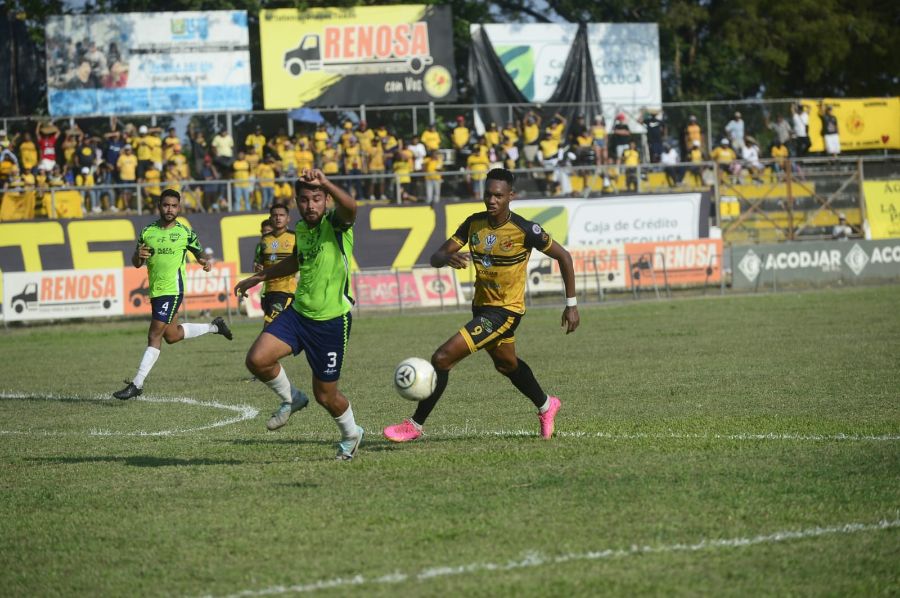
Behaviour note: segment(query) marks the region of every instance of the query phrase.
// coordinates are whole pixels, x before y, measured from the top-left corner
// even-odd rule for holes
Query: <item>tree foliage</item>
[[[763,89],[767,97],[883,96],[900,94],[900,13],[895,0],[627,0],[493,0],[423,0],[426,4],[449,4],[453,10],[455,55],[459,74],[464,80],[470,39],[468,26],[473,23],[502,22],[654,22],[659,24],[664,101],[716,99],[736,99],[758,96]],[[96,13],[234,9],[246,9],[251,15],[251,25],[260,9],[385,4],[376,0],[275,1],[257,0],[89,0],[78,12]],[[56,0],[11,0],[10,8],[27,13],[35,39],[40,43],[43,20],[50,15],[73,11],[73,4]],[[251,51],[258,55],[258,33],[251,27]]]

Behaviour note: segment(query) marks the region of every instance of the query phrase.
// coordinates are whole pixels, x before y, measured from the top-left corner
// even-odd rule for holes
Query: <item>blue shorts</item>
[[[287,308],[265,328],[265,332],[271,334],[290,346],[295,356],[304,350],[315,378],[325,382],[333,382],[339,379],[351,327],[351,314],[347,313],[342,316],[328,320],[313,320],[301,315],[294,308]]]
[[[172,322],[177,313],[180,306],[183,300],[183,295],[171,295],[169,296],[161,296],[151,299],[152,319],[160,321],[167,324]]]

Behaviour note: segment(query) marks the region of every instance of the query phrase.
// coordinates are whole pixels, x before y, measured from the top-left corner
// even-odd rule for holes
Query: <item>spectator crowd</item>
[[[181,191],[187,211],[238,211],[269,208],[275,202],[289,202],[294,198],[290,180],[305,168],[319,168],[329,175],[347,175],[346,184],[356,199],[394,199],[431,204],[439,202],[446,172],[462,172],[451,181],[456,187],[454,196],[482,197],[487,173],[493,167],[536,169],[531,173],[541,191],[548,195],[571,195],[573,177],[582,177],[582,186],[601,184],[604,190],[613,190],[615,179],[624,174],[625,188],[637,191],[640,166],[650,164],[662,173],[670,186],[711,184],[717,170],[721,180],[739,181],[743,175],[760,182],[766,158],[775,173],[783,171],[791,156],[805,156],[809,148],[809,113],[798,103],[787,117],[780,115],[764,123],[773,141],[764,152],[737,111],[711,145],[695,116],[691,115],[677,133],[671,130],[663,112],[649,109],[633,116],[618,112],[610,128],[599,114],[589,122],[579,113],[570,122],[559,113],[546,120],[535,110],[502,126],[491,122],[479,136],[462,115],[446,128],[432,122],[421,131],[404,134],[382,123],[372,128],[364,121],[345,120],[332,130],[324,123],[287,134],[283,128],[273,133],[258,127],[237,142],[224,126],[209,137],[191,123],[182,138],[175,130],[129,124],[120,127],[114,118],[109,131],[88,133],[75,124],[63,130],[49,120],[10,135],[0,129],[0,186],[6,193],[34,189],[39,195],[54,187],[77,187],[82,191],[85,209],[92,212],[134,210],[140,201],[149,209],[165,188]],[[840,151],[837,123],[829,106],[820,108],[826,152],[835,157]]]

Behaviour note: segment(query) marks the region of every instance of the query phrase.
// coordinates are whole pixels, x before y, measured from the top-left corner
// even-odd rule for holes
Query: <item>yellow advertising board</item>
[[[801,100],[809,113],[809,128],[808,133],[811,144],[809,152],[824,152],[824,146],[820,109],[827,105],[832,106],[834,115],[838,121],[838,131],[842,151],[881,149],[900,149],[900,96],[889,98],[874,98],[854,99],[826,98],[821,102],[814,100]]]
[[[864,191],[866,214],[872,239],[881,239],[900,238],[900,180],[864,181]]]
[[[330,8],[261,10],[260,29],[264,103],[266,109],[290,109],[306,106],[411,103],[456,100],[451,13],[449,6],[405,5]]]

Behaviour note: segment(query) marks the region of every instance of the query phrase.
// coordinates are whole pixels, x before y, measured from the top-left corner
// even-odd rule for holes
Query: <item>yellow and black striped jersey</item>
[[[265,267],[271,266],[293,254],[295,246],[295,234],[293,230],[286,229],[281,235],[269,234],[263,236],[257,248],[257,255],[255,261]],[[297,281],[296,274],[266,281],[264,292],[283,292],[292,294],[296,291]]]
[[[499,226],[491,227],[487,212],[481,212],[470,215],[450,238],[462,246],[469,245],[476,273],[475,290],[473,298],[473,306],[495,306],[520,314],[525,314],[525,288],[528,262],[532,248],[544,252],[549,249],[553,241],[549,234],[537,223],[529,221],[511,212],[508,220]]]

